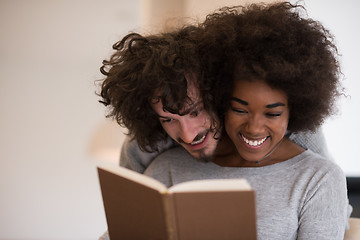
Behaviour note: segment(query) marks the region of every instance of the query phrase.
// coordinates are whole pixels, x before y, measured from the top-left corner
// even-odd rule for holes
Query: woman
[[[258,239],[343,239],[349,214],[345,175],[340,168],[334,163],[292,142],[288,137],[289,133],[316,129],[326,118],[334,112],[333,106],[336,99],[341,93],[339,86],[340,69],[336,56],[336,48],[332,43],[332,35],[317,22],[302,17],[298,6],[294,6],[289,3],[280,3],[271,5],[251,5],[247,7],[229,8],[209,16],[202,26],[203,34],[200,46],[200,55],[205,69],[203,78],[213,82],[213,98],[218,114],[222,120],[226,133],[219,144],[222,154],[217,155],[212,162],[206,163],[195,162],[182,148],[173,149],[164,153],[152,162],[145,173],[169,185],[190,180],[212,178],[246,178],[256,193]]]
[[[252,5],[247,8],[233,8],[214,15],[205,22],[205,35],[217,31],[216,36],[227,36],[226,48],[234,50],[225,55],[232,74],[233,82],[218,78],[218,84],[224,83],[223,91],[217,91],[221,103],[218,107],[219,115],[223,117],[227,134],[236,147],[234,153],[215,161],[218,165],[230,167],[252,167],[245,174],[251,171],[250,183],[257,190],[259,235],[269,239],[270,234],[268,228],[272,227],[278,235],[277,239],[343,239],[347,217],[347,202],[345,177],[339,167],[300,147],[285,136],[287,131],[296,132],[316,129],[328,116],[334,112],[333,106],[336,99],[340,94],[339,81],[340,70],[336,56],[337,50],[328,31],[319,23],[311,19],[303,18],[300,11],[301,7],[285,3],[271,5]],[[272,191],[263,188],[262,183]],[[270,199],[267,194],[273,195]]]

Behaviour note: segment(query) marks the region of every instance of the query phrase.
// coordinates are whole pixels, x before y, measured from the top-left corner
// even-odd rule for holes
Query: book
[[[221,179],[197,180],[177,184],[169,188],[155,179],[119,166],[98,166],[98,174],[110,239],[142,239],[199,240],[204,239],[208,240],[215,239],[229,240],[236,239],[256,239],[256,227],[255,194],[245,179]]]

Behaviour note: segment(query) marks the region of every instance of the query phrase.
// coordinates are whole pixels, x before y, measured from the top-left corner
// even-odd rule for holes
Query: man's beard
[[[203,163],[211,162],[214,156],[217,145],[217,142],[215,147],[211,146],[205,146],[204,148],[197,150],[195,150],[191,151],[187,150],[191,156],[195,159],[200,162],[205,162]],[[207,130],[200,133],[194,138],[193,142],[197,141],[204,137],[204,136],[209,135],[205,138],[215,138],[215,136],[214,129],[207,129]],[[183,144],[187,144],[180,138],[178,138],[177,141],[178,143]],[[213,147],[212,151],[209,151],[208,148],[210,148]],[[183,148],[187,149],[186,147]]]
[[[194,159],[200,162],[207,163],[212,161],[214,155],[213,151],[212,153],[207,153],[206,155],[205,150],[207,149],[202,149],[198,151],[197,151],[195,155],[194,155],[190,153]]]

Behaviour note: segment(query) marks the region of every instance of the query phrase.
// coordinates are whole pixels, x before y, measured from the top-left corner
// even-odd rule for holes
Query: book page
[[[99,168],[109,172],[127,179],[153,189],[157,190],[161,193],[166,193],[167,191],[167,187],[162,183],[152,178],[147,176],[120,166],[116,165],[104,165],[97,168]]]
[[[195,192],[216,191],[238,191],[251,190],[251,188],[248,182],[244,179],[209,179],[207,180],[196,180],[177,184],[169,188],[169,193],[180,192]]]
[[[161,193],[162,189],[167,189],[163,185],[149,178],[118,166],[113,166],[109,168],[98,168],[99,181],[100,183],[110,239],[168,239],[169,229],[167,221],[168,210],[165,205],[167,194]]]
[[[255,192],[251,190],[242,190],[214,191],[210,190],[208,191],[194,191],[174,192],[170,195],[173,200],[173,209],[176,225],[178,239],[184,240],[203,239],[209,240],[230,239],[247,239],[252,240],[256,239],[256,223],[255,200]]]

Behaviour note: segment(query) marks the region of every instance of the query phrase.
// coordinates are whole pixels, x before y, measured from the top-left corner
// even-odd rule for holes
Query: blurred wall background
[[[336,41],[341,57],[341,61],[342,71],[344,75],[343,83],[348,97],[342,99],[339,103],[339,114],[327,121],[324,125],[324,131],[327,141],[329,149],[335,160],[342,168],[348,176],[355,176],[360,177],[360,158],[357,151],[360,146],[358,139],[360,132],[360,128],[356,126],[360,121],[360,73],[359,69],[360,65],[358,58],[360,55],[360,30],[355,25],[360,22],[360,16],[358,12],[360,9],[360,2],[355,0],[334,1],[318,0],[304,0],[304,4],[308,11],[309,16],[323,23],[335,36]]]
[[[188,16],[187,21],[203,20],[203,16],[218,7],[253,1],[215,0],[69,0],[60,1],[52,0],[0,0],[0,186],[0,239],[96,239],[107,229],[96,172],[96,165],[102,162],[116,163],[125,130],[104,117],[106,111],[95,94],[96,88],[94,82],[102,77],[98,70],[101,65],[101,61],[111,55],[111,45],[131,30],[145,33],[154,32],[177,23],[173,21],[164,21],[164,19]],[[356,25],[360,20],[357,11],[360,7],[360,3],[355,0],[333,1],[320,0],[314,1],[304,1],[310,16],[324,23],[335,34],[341,54],[347,92],[352,97],[341,102],[341,115],[329,121],[323,126],[332,155],[348,175],[360,176],[360,164],[357,158],[358,138],[360,131],[357,125],[360,115],[360,89],[357,58],[360,54],[358,43],[360,36]]]
[[[95,167],[98,159],[89,153],[95,137],[112,125],[111,121],[106,121],[104,108],[98,103],[94,81],[102,77],[99,71],[102,60],[108,57],[111,50],[111,45],[130,30],[140,27],[140,0],[106,0],[102,1],[70,0],[60,1],[54,0],[6,1],[0,0],[0,76],[1,80],[0,95],[0,134],[0,239],[95,239],[106,229],[106,225]],[[112,129],[118,135],[116,140],[120,143],[121,129],[113,127]]]

